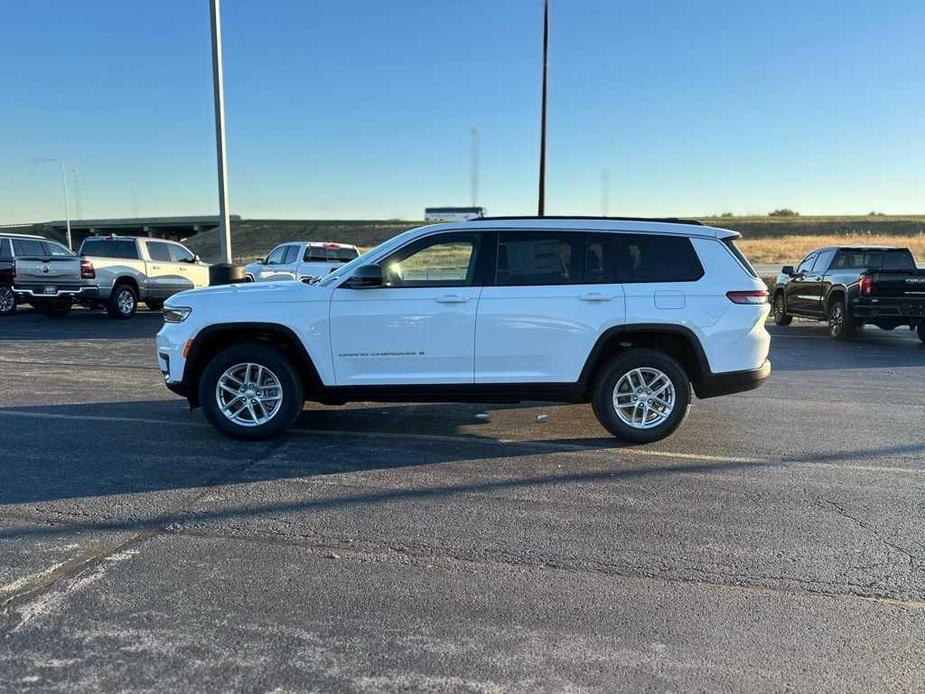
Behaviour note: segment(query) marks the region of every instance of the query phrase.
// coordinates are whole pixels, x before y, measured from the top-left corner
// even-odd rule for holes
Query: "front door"
[[[788,312],[801,315],[813,315],[814,309],[814,297],[811,292],[813,288],[813,279],[812,270],[818,253],[812,252],[797,267],[795,276],[786,286],[785,300]]]
[[[484,251],[481,234],[476,232],[452,232],[429,236],[412,242],[382,261],[384,283],[382,287],[358,289],[339,287],[333,292],[330,315],[332,349],[337,386],[406,384],[425,385],[472,383],[476,316],[481,288],[477,281]]]

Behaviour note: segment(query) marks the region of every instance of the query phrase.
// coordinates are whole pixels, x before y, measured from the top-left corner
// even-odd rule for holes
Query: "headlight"
[[[192,311],[192,309],[188,307],[171,307],[165,306],[163,309],[163,317],[165,322],[170,323],[179,323],[185,321]]]

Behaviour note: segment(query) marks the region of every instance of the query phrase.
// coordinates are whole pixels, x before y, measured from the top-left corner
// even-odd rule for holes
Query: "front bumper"
[[[761,386],[771,373],[771,364],[769,360],[765,360],[763,364],[757,369],[729,372],[713,373],[711,372],[700,378],[698,382],[694,384],[694,389],[698,398],[703,399],[752,390]]]

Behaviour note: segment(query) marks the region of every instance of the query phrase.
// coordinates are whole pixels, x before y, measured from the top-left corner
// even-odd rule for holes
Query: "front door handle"
[[[159,265],[153,265],[151,266],[153,270],[160,270],[161,268],[161,266]]]
[[[454,303],[465,303],[469,300],[467,297],[456,295],[446,295],[444,296],[436,297],[435,301],[439,303],[445,303],[449,304]]]
[[[612,300],[612,295],[605,294],[597,292],[593,292],[589,293],[583,294],[578,297],[581,301],[590,302],[604,302]]]

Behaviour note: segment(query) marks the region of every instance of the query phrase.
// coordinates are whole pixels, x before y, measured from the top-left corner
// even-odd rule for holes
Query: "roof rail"
[[[607,221],[629,221],[650,222],[684,224],[702,226],[704,225],[699,221],[691,219],[684,219],[671,217],[663,218],[656,218],[621,216],[591,216],[569,215],[547,215],[541,216],[528,215],[524,216],[502,216],[482,217],[469,220],[473,222],[486,221],[529,220],[542,220],[546,219],[559,220],[584,220]]]

